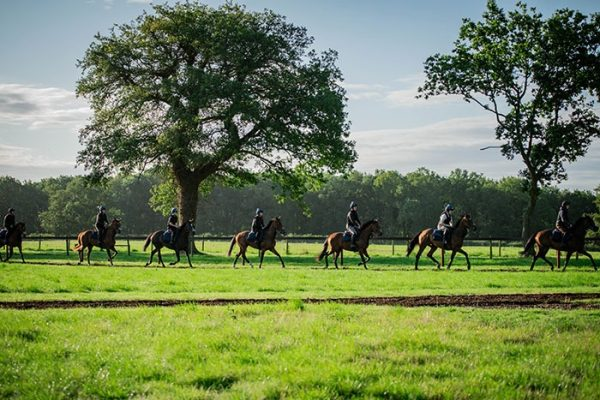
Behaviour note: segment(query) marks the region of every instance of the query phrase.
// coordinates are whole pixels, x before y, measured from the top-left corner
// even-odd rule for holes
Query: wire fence
[[[489,247],[489,258],[491,259],[495,256],[501,257],[504,248],[509,247],[522,247],[522,240],[517,238],[495,237],[490,237],[486,238],[475,238],[465,240],[465,246]],[[29,242],[30,246],[33,250],[42,251],[42,243],[51,241],[55,242],[64,243],[64,250],[67,256],[72,252],[76,236],[66,235],[68,236],[26,236],[23,242]],[[373,245],[385,246],[390,249],[391,255],[402,254],[405,250],[408,243],[412,238],[410,237],[397,236],[395,237],[378,237],[370,239]],[[279,243],[283,244],[286,255],[291,255],[294,245],[305,244],[322,244],[324,240],[324,236],[284,236],[278,238]],[[196,236],[194,239],[195,245],[191,247],[199,252],[205,252],[210,242],[229,243],[233,236]],[[117,236],[117,247],[126,248],[127,254],[130,256],[137,242],[144,242],[147,236],[137,235],[129,235],[125,236]],[[589,238],[585,241],[592,246],[592,249],[600,249],[600,238]],[[37,250],[35,245],[37,242]]]

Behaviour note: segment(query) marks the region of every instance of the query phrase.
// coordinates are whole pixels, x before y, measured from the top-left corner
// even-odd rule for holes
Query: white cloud
[[[42,155],[37,154],[33,149],[25,147],[12,146],[0,144],[0,165],[3,169],[8,167],[19,168],[27,167],[28,168],[74,168],[74,161],[55,160],[49,159]]]
[[[459,96],[438,96],[432,97],[426,100],[422,98],[417,98],[418,92],[418,88],[424,81],[424,74],[415,74],[399,78],[393,81],[390,85],[358,83],[341,83],[347,91],[347,99],[357,101],[366,100],[383,102],[390,108],[424,106],[429,106],[438,104],[442,104],[462,102]]]
[[[7,124],[20,125],[33,129],[51,126],[69,126],[78,127],[84,124],[90,114],[90,109],[85,101],[77,98],[73,92],[61,88],[47,87],[39,87],[30,85],[14,84],[0,84],[0,121]]]

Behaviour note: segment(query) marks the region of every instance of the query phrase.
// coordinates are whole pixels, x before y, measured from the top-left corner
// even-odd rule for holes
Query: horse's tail
[[[146,239],[143,247],[143,251],[146,251],[147,248],[151,242],[152,236],[152,234],[149,234]]]
[[[75,251],[80,251],[83,247],[82,240],[82,236],[80,233],[77,238],[77,243],[74,248]]]
[[[318,260],[319,262],[327,255],[328,251],[328,240],[327,238],[323,244],[323,249],[322,251],[317,258],[317,262]]]
[[[420,232],[418,232],[408,244],[407,247],[407,251],[406,256],[409,256],[414,248],[418,242],[420,234]]]
[[[533,234],[528,240],[524,247],[524,249],[525,250],[521,251],[521,255],[528,255],[530,250],[533,246],[535,242],[535,235],[537,234]]]
[[[231,256],[236,240],[236,236],[234,235],[231,241],[229,249],[227,255],[228,257]]]

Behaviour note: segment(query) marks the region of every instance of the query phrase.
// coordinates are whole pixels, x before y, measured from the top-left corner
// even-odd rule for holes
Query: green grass
[[[307,398],[378,398],[401,399],[456,398],[474,399],[539,398],[592,399],[600,393],[600,311],[439,309],[410,309],[370,306],[310,305],[297,301],[282,305],[260,306],[206,307],[186,306],[168,308],[20,311],[0,310],[0,398],[145,398],[160,399],[183,398],[246,398],[250,399]]]

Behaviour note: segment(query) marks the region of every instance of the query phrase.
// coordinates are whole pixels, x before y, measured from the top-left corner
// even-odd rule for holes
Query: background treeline
[[[196,225],[198,234],[229,234],[249,227],[256,207],[264,208],[267,218],[281,214],[287,231],[294,234],[322,234],[343,229],[348,205],[351,200],[357,201],[362,219],[378,218],[383,222],[385,236],[410,236],[422,228],[435,225],[444,204],[450,200],[459,212],[470,212],[479,228],[472,237],[499,236],[513,238],[520,238],[522,215],[527,205],[526,183],[519,178],[489,179],[480,174],[455,169],[449,176],[442,176],[424,168],[404,175],[391,171],[380,171],[370,174],[356,172],[345,178],[333,177],[318,191],[305,194],[305,202],[312,215],[306,217],[299,204],[293,202],[279,203],[276,199],[276,191],[268,181],[242,188],[216,186],[201,198]],[[10,177],[0,177],[0,211],[4,212],[10,206],[17,208],[18,220],[26,222],[29,232],[64,235],[92,227],[98,204],[107,205],[109,216],[123,218],[123,234],[142,234],[165,227],[165,217],[150,206],[163,210],[169,207],[153,198],[153,188],[161,182],[160,178],[151,175],[114,177],[103,186],[87,186],[83,177],[64,177],[44,179],[38,182],[21,182]],[[595,193],[588,191],[567,191],[549,187],[542,190],[534,218],[536,230],[553,226],[559,204],[564,198],[572,202],[571,215],[573,220],[585,212],[598,214],[600,203],[600,186]]]

